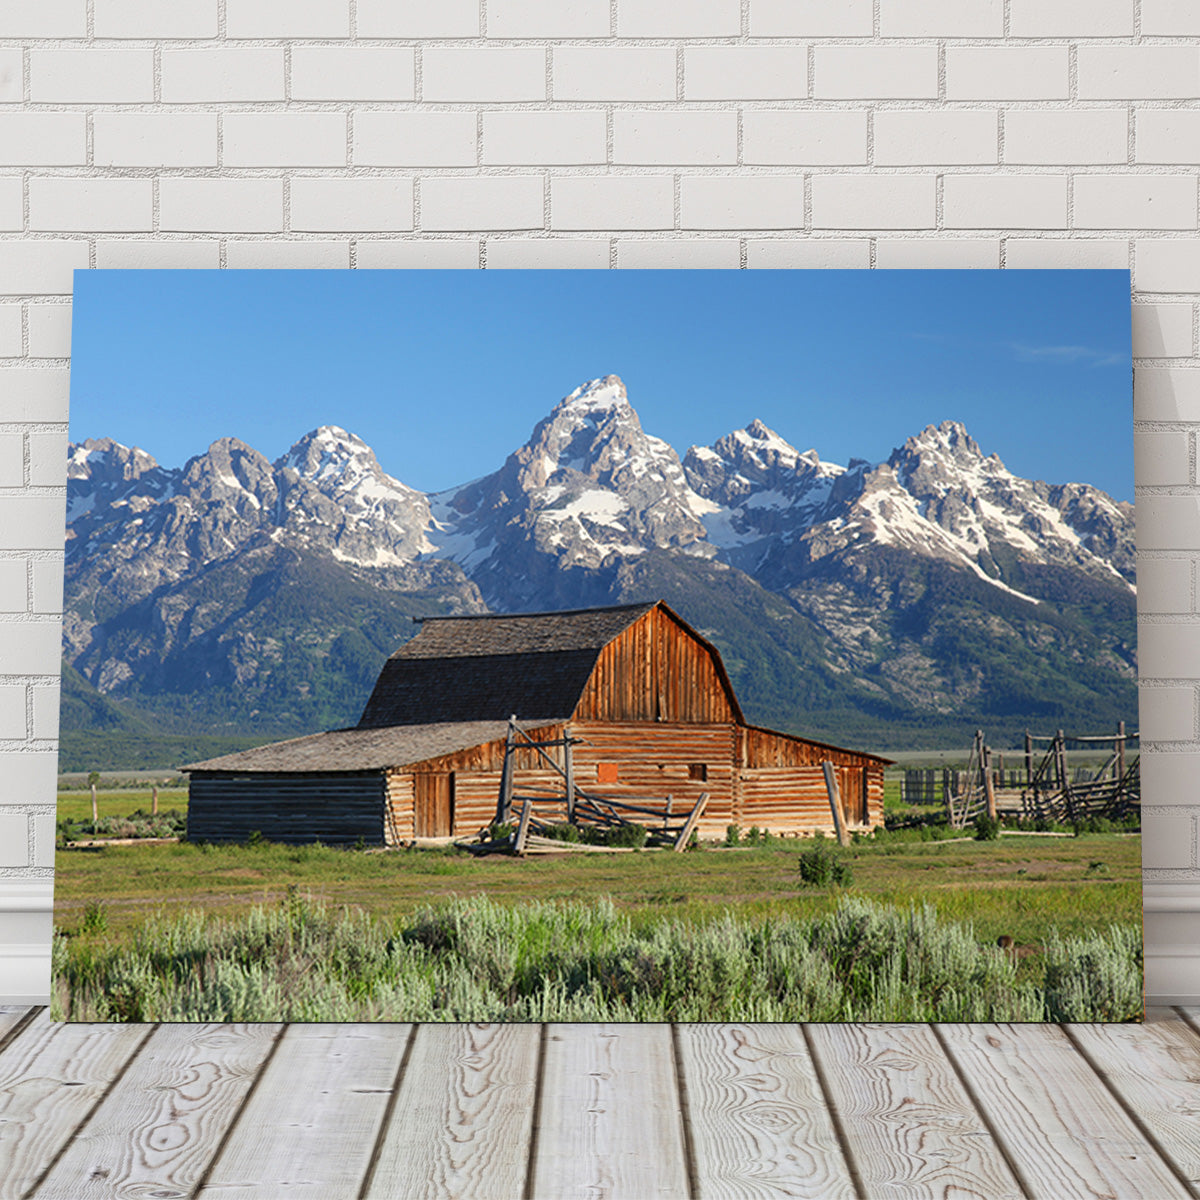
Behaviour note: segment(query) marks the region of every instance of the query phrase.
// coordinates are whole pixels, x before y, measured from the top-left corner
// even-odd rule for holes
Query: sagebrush
[[[460,898],[391,924],[350,908],[334,911],[293,893],[283,902],[231,921],[195,912],[147,921],[126,945],[109,946],[84,929],[55,937],[53,1014],[60,1019],[87,1021],[942,1021],[1137,1020],[1141,1015],[1141,929],[1118,927],[1101,937],[1050,940],[1044,983],[1018,982],[1012,956],[976,939],[970,924],[941,920],[929,905],[900,910],[852,896],[819,919],[746,920],[729,915],[701,925],[666,920],[638,929],[610,902],[501,904],[482,897]]]

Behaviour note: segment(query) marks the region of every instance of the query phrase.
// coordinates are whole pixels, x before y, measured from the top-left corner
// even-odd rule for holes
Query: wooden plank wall
[[[193,840],[244,841],[256,830],[269,841],[295,843],[353,844],[360,839],[370,845],[384,844],[384,780],[381,772],[322,774],[265,774],[245,775],[194,773],[189,781],[188,837]]]
[[[576,720],[712,723],[733,721],[735,708],[712,653],[663,612],[655,608],[603,648],[574,713]]]

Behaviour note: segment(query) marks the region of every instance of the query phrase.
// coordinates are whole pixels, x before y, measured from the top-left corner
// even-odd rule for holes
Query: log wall
[[[217,842],[244,841],[256,830],[268,841],[297,844],[319,841],[328,845],[353,844],[360,840],[372,846],[385,844],[384,778],[381,772],[310,774],[289,773],[244,775],[196,772],[189,779],[188,839]]]

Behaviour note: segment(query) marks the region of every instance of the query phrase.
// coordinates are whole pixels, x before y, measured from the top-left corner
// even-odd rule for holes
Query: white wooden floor
[[[0,1198],[257,1200],[458,1197],[464,1200],[818,1197],[1090,1199],[1200,1197],[1200,1009],[1154,1010],[1145,1025],[1092,1026],[980,1025],[490,1025],[69,1025],[50,1022],[45,1009],[0,1009]]]

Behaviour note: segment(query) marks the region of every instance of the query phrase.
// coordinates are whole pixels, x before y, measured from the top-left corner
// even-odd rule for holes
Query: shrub
[[[1045,1000],[1048,1019],[1055,1022],[1139,1021],[1143,1014],[1142,933],[1140,927],[1112,925],[1108,930],[1081,937],[1063,938],[1052,928],[1045,947]]]
[[[728,847],[739,845],[739,827],[735,824],[729,824],[726,829],[724,845]]]
[[[973,823],[975,840],[986,841],[999,839],[1000,823],[998,819],[989,816],[985,813],[980,813],[975,818]]]
[[[799,871],[801,878],[805,883],[816,886],[849,886],[853,881],[853,873],[849,862],[836,850],[831,847],[821,835],[815,838],[813,846],[799,855]]]
[[[108,930],[108,919],[106,909],[103,903],[98,901],[88,901],[85,905],[80,924],[80,933],[102,933]]]

